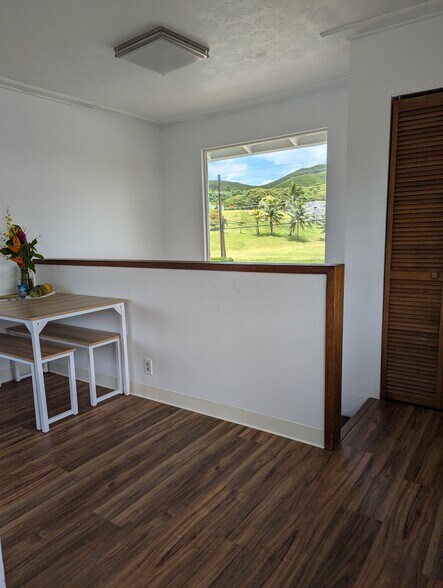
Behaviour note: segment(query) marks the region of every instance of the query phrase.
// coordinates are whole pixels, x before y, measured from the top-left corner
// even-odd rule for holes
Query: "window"
[[[211,149],[203,152],[206,169],[206,187],[205,202],[207,217],[207,243],[208,259],[244,262],[249,261],[299,263],[325,263],[326,187],[327,131],[318,131],[275,138],[258,142]]]

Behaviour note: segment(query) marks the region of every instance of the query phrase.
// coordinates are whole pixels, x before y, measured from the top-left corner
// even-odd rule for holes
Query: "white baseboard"
[[[220,419],[299,441],[322,448],[324,447],[324,432],[319,429],[293,422],[222,404],[180,393],[131,382],[131,393],[137,396],[149,399]]]
[[[136,396],[181,408],[256,429],[306,443],[320,448],[324,448],[324,434],[322,430],[279,418],[273,417],[195,397],[172,391],[153,387],[131,381],[131,393]],[[97,373],[96,377],[97,385],[115,389],[117,385],[117,377]],[[67,376],[67,366],[61,363],[52,363],[49,367],[50,372]],[[88,370],[76,368],[77,380],[88,382]],[[10,370],[3,370],[0,374],[2,382],[14,379]]]

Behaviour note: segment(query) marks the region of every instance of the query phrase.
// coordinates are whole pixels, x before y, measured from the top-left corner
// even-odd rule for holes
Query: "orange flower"
[[[23,257],[19,256],[18,257],[10,258],[10,260],[16,263],[20,266],[23,265]]]
[[[19,252],[21,247],[21,243],[19,239],[15,234],[12,238],[13,244],[14,245],[10,245],[9,248],[13,253],[17,253]]]

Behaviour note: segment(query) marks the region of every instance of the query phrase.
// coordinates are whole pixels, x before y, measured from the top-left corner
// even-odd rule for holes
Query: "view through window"
[[[209,150],[205,152],[208,178],[207,195],[209,238],[209,259],[214,260],[301,263],[325,263],[326,186],[327,136],[326,130],[282,137],[264,141]]]

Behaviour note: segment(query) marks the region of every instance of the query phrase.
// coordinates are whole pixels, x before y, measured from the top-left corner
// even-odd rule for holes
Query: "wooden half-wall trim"
[[[341,410],[342,378],[342,354],[344,279],[345,268],[343,264],[324,264],[312,265],[216,262],[143,260],[106,260],[72,259],[48,259],[41,263],[46,265],[83,266],[152,269],[242,272],[318,275],[326,275],[325,375],[325,407],[324,440],[325,448],[332,449],[340,442],[341,434],[340,420]]]
[[[186,261],[142,260],[102,260],[80,259],[47,259],[43,262],[36,262],[51,265],[85,266],[106,267],[117,267],[149,269],[191,270],[208,271],[246,272],[265,273],[313,274],[327,274],[337,268],[341,264],[314,264],[310,265],[298,264],[277,264],[255,263],[210,262],[194,261]]]
[[[341,442],[341,408],[342,386],[343,309],[344,293],[344,265],[336,265],[333,271],[327,273],[326,294],[326,329],[325,378],[325,427],[324,431],[325,439],[325,448],[331,449]]]

